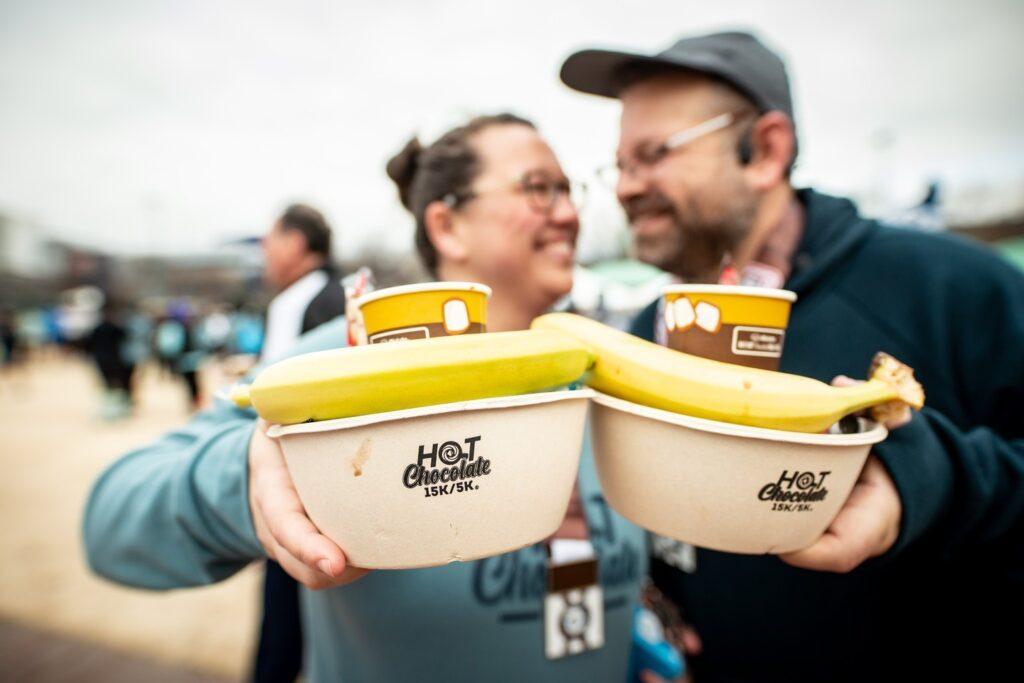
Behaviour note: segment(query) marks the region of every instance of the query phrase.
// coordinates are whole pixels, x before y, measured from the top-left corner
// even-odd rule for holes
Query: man
[[[267,361],[280,357],[293,347],[301,335],[343,314],[345,309],[345,295],[338,276],[331,262],[331,230],[324,216],[314,208],[299,203],[288,207],[262,240],[265,259],[264,280],[279,291],[268,307],[265,338],[261,359]],[[268,560],[264,586],[264,608],[254,670],[254,680],[267,682],[295,680],[300,672],[303,647],[297,582],[273,560]]]
[[[104,390],[101,415],[105,420],[115,420],[130,416],[131,369],[124,360],[124,347],[127,337],[127,332],[122,324],[120,310],[108,297],[104,303],[101,320],[85,339],[85,347],[91,355],[104,383]]]
[[[345,299],[340,280],[331,262],[331,230],[324,216],[313,207],[296,203],[287,208],[262,241],[265,260],[264,280],[279,292],[268,307],[265,342],[261,356],[264,361],[280,355],[290,348],[302,334],[344,313]]]
[[[782,61],[750,34],[734,32],[686,38],[654,56],[595,50],[573,53],[562,67],[561,80],[578,91],[618,99],[623,103],[615,190],[630,220],[638,257],[691,282],[723,282],[784,287],[800,295],[792,312],[781,369],[827,381],[839,375],[863,376],[873,352],[886,350],[913,367],[926,390],[928,406],[873,450],[855,490],[823,538],[808,549],[783,556],[743,556],[704,550],[655,558],[653,577],[692,627],[684,640],[697,681],[935,679],[960,674],[1011,676],[1013,648],[1024,633],[1024,532],[1024,278],[984,249],[957,238],[887,228],[859,216],[850,201],[792,187],[788,176],[797,155],[797,141],[787,76]],[[653,303],[635,322],[634,333],[654,338],[658,308]]]

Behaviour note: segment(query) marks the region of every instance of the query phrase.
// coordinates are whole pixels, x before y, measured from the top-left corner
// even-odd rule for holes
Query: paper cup
[[[319,530],[338,544],[354,566],[378,569],[399,569],[433,566],[501,554],[539,542],[554,533],[561,524],[576,477],[591,390],[582,389],[488,399],[289,426],[272,426],[268,433],[279,440],[290,472],[306,511]]]
[[[364,325],[367,342],[371,344],[406,339],[416,339],[472,333],[486,332],[487,305],[491,292],[490,288],[482,284],[461,282],[440,282],[401,286],[378,290],[361,297],[356,303]]]
[[[796,299],[796,294],[786,290],[751,287],[708,285],[673,285],[663,288],[663,314],[662,318],[667,346],[676,350],[720,361],[770,370],[778,370],[791,306]]]
[[[788,552],[803,549],[819,539],[850,494],[864,464],[871,445],[884,439],[888,433],[883,426],[861,419],[859,434],[809,434],[756,428],[696,418],[647,407],[598,393],[594,398],[591,419],[595,464],[606,501],[627,519],[655,533],[697,546],[728,552],[756,554]]]

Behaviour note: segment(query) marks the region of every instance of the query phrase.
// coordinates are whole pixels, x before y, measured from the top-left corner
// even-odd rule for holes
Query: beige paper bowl
[[[627,519],[658,534],[701,547],[728,552],[756,554],[789,552],[808,547],[822,535],[849,495],[866,460],[871,445],[884,439],[888,433],[883,426],[861,419],[861,432],[852,434],[808,434],[756,428],[691,417],[642,406],[598,393],[594,397],[591,420],[595,463],[605,497],[611,506]]]
[[[280,440],[287,465],[309,517],[323,533],[339,545],[354,566],[379,569],[417,568],[470,560],[507,552],[541,541],[558,529],[566,511],[577,471],[591,389],[581,389],[485,399],[291,426],[271,426],[269,435]]]

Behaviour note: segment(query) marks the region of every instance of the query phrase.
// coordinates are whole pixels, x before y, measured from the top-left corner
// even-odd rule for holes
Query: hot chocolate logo
[[[401,479],[405,487],[410,488],[423,487],[426,498],[430,497],[479,489],[479,485],[471,480],[491,473],[489,460],[482,457],[476,458],[475,449],[482,436],[467,437],[463,442],[451,441],[432,444],[429,448],[424,444],[419,446],[417,461],[407,466]]]
[[[791,474],[785,469],[777,481],[764,485],[758,495],[759,500],[773,502],[772,511],[809,511],[813,509],[811,503],[822,501],[827,497],[828,490],[824,485],[825,478],[832,472],[826,471],[816,473],[808,471],[804,472],[795,471]]]

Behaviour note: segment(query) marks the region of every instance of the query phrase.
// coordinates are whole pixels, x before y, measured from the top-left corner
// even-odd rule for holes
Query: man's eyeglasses
[[[547,174],[540,172],[529,172],[509,188],[496,188],[465,192],[460,194],[448,193],[441,200],[451,208],[455,208],[473,199],[492,192],[510,189],[525,196],[528,204],[535,211],[547,214],[553,211],[560,197],[565,196],[578,211],[585,201],[586,185],[571,182],[565,179],[553,180]]]
[[[673,152],[692,142],[709,134],[728,127],[740,119],[744,114],[733,112],[728,112],[704,121],[696,125],[673,134],[660,144],[655,146],[641,147],[631,161],[620,161],[597,169],[597,175],[601,182],[614,190],[618,183],[620,176],[625,175],[631,178],[636,178],[643,174],[648,173],[658,164]]]

